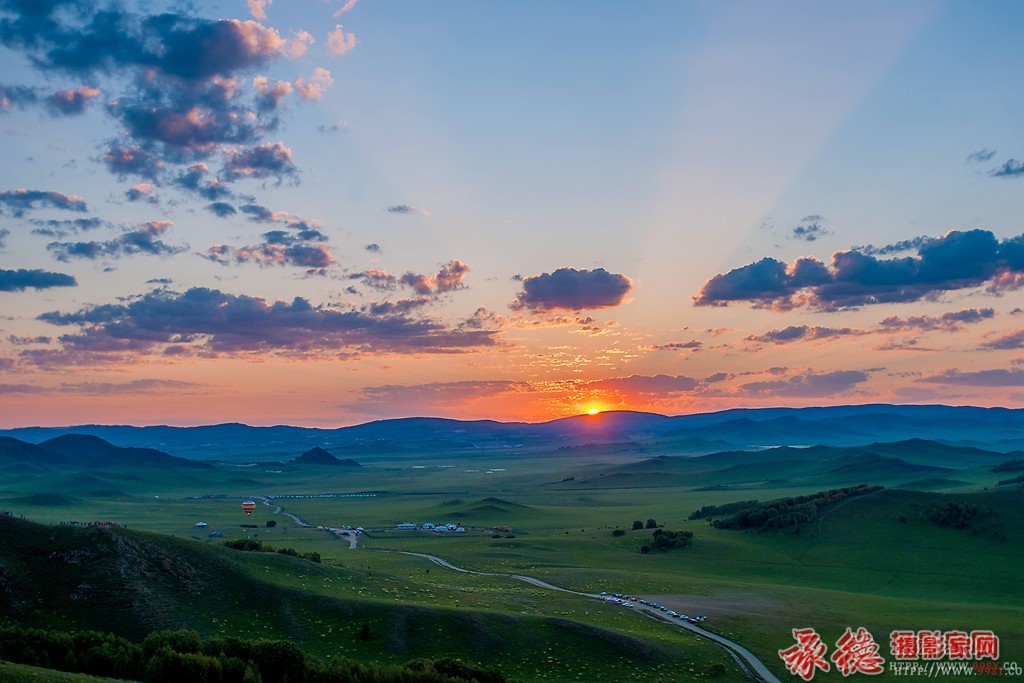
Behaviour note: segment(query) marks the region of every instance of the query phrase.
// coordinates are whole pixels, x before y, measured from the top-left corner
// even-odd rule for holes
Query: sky
[[[737,2],[654,0],[632,3],[315,0],[146,1],[0,0],[0,427],[84,424],[288,424],[331,427],[405,416],[538,421],[602,409],[682,414],[742,407],[882,403],[929,403],[1020,407],[1024,392],[1024,93],[1018,64],[1024,9],[1020,2]]]

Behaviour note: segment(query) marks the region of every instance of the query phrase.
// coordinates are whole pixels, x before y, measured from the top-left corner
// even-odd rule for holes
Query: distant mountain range
[[[57,428],[35,427],[0,430],[0,435],[42,445],[67,434],[92,435],[120,446],[155,449],[193,460],[258,461],[290,461],[299,451],[325,447],[341,457],[362,461],[405,454],[415,458],[425,453],[467,450],[530,450],[592,448],[607,445],[652,452],[701,454],[727,450],[788,446],[848,446],[916,438],[1005,452],[1024,447],[1024,410],[934,405],[898,405],[872,404],[828,407],[737,409],[701,414],[675,416],[623,411],[569,417],[542,423],[501,422],[486,420],[467,421],[423,417],[383,420],[331,430],[288,426],[254,427],[236,423],[196,427],[83,425]]]

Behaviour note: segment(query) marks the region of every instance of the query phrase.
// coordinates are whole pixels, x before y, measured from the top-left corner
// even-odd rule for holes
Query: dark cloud
[[[433,275],[408,272],[400,276],[378,269],[373,269],[348,275],[349,279],[358,279],[374,289],[392,291],[401,286],[409,287],[418,294],[422,296],[433,296],[465,288],[464,279],[470,269],[468,265],[456,259],[452,259]]]
[[[386,208],[387,212],[394,214],[411,214],[417,212],[416,208],[410,205],[393,205]]]
[[[101,158],[111,173],[121,178],[129,176],[137,176],[151,180],[156,180],[164,169],[164,160],[154,153],[139,146],[126,146],[118,144],[112,146],[104,152]]]
[[[174,246],[166,244],[159,239],[173,224],[168,221],[152,221],[142,225],[137,229],[128,231],[114,239],[106,241],[72,242],[54,242],[47,245],[47,248],[56,260],[65,262],[75,258],[93,260],[103,258],[118,258],[129,255],[142,254],[168,256],[185,251],[188,246]]]
[[[351,353],[438,353],[459,352],[495,345],[494,331],[459,331],[430,318],[415,318],[405,315],[375,315],[350,308],[342,309],[314,305],[299,296],[290,302],[273,302],[257,297],[230,294],[208,288],[193,288],[181,293],[160,289],[125,303],[92,306],[70,313],[51,312],[39,316],[40,320],[56,325],[80,327],[80,332],[59,337],[62,348],[57,355],[22,352],[25,358],[42,363],[76,363],[99,354],[156,353],[241,354],[256,352],[279,352],[287,354],[343,355]]]
[[[224,174],[227,179],[234,180],[241,178],[252,178],[261,179],[273,177],[280,179],[286,176],[294,176],[298,171],[292,160],[292,152],[280,142],[275,142],[242,149],[230,150],[224,166]]]
[[[248,215],[249,219],[255,222],[274,222],[276,219],[275,213],[266,207],[256,204],[246,204],[239,207],[240,211]]]
[[[792,238],[809,242],[813,242],[822,237],[831,233],[822,226],[823,217],[819,215],[811,215],[803,218],[800,224],[794,227],[791,234]]]
[[[922,246],[935,240],[936,238],[929,236],[920,236],[914,238],[879,247],[873,245],[859,246],[852,247],[851,251],[858,251],[864,254],[872,256],[881,256],[919,250]]]
[[[0,204],[8,209],[14,217],[23,217],[27,211],[42,208],[49,208],[80,212],[87,211],[87,206],[85,201],[76,196],[54,191],[16,189],[8,191],[0,191]]]
[[[1019,387],[1024,386],[1024,369],[1000,369],[963,372],[958,369],[950,369],[934,375],[918,378],[916,382],[938,384],[987,387]]]
[[[987,148],[982,148],[969,154],[965,159],[965,163],[970,163],[974,162],[977,163],[990,161],[995,156],[996,152],[995,150],[991,150]]]
[[[803,398],[828,397],[850,391],[869,379],[867,373],[859,371],[835,371],[821,374],[809,372],[779,380],[762,381],[747,383],[740,386],[740,393],[752,396]]]
[[[148,203],[157,203],[154,193],[157,187],[151,183],[139,183],[128,189],[125,193],[126,198],[130,201],[144,201]]]
[[[367,252],[374,253],[381,253],[381,247],[375,243],[371,243],[364,247]]]
[[[37,103],[39,99],[37,89],[31,87],[6,85],[0,84],[0,112],[5,111],[13,107],[24,108]]]
[[[6,248],[6,238],[10,235],[10,231],[6,229],[0,229],[0,249]]]
[[[238,213],[232,205],[225,202],[214,202],[204,207],[209,211],[221,218],[227,217]]]
[[[37,394],[46,393],[52,390],[36,385],[0,383],[0,394]]]
[[[1018,330],[1018,331],[1007,333],[982,344],[981,348],[987,350],[1012,350],[1024,348],[1024,330]]]
[[[660,351],[667,350],[694,350],[699,349],[703,346],[702,342],[695,340],[691,340],[687,342],[671,342],[664,344],[651,346],[651,349]]]
[[[1008,178],[1024,176],[1024,162],[1019,162],[1014,159],[1008,159],[1002,166],[990,171],[989,175],[993,177],[1001,177]]]
[[[513,310],[529,309],[535,312],[543,312],[558,309],[575,310],[614,307],[619,305],[632,288],[632,283],[625,275],[610,273],[602,268],[591,270],[578,270],[571,268],[561,268],[551,273],[544,273],[523,278],[523,288],[512,305]]]
[[[444,293],[464,288],[464,279],[470,268],[463,262],[454,259],[442,267],[435,275],[426,275],[407,272],[398,279],[400,283],[410,287],[418,294],[427,295]]]
[[[963,325],[976,323],[995,317],[995,311],[991,307],[981,309],[966,309],[946,313],[939,316],[910,316],[906,317],[890,316],[882,320],[879,325],[884,331],[901,331],[905,330],[924,331],[936,330],[955,331],[962,329]]]
[[[616,391],[628,394],[645,394],[664,395],[694,391],[701,384],[698,380],[684,376],[672,376],[660,374],[653,376],[634,375],[627,377],[599,380],[589,383],[588,388]]]
[[[53,93],[46,98],[46,104],[52,114],[65,116],[81,114],[91,100],[100,94],[100,89],[90,86],[83,86],[73,89],[60,91]]]
[[[58,220],[54,219],[29,219],[29,222],[37,227],[33,229],[31,233],[59,239],[78,232],[96,229],[105,225],[104,221],[96,217],[86,218]]]
[[[707,281],[693,301],[698,306],[723,306],[735,301],[749,301],[757,308],[788,310],[803,306],[827,310],[882,303],[896,303],[938,298],[944,292],[986,285],[994,291],[1024,287],[1024,236],[999,242],[991,232],[985,230],[951,231],[944,236],[921,244],[915,257],[879,259],[859,251],[835,252],[830,268],[813,258],[799,259],[790,265],[768,258],[714,277]]]
[[[806,341],[830,339],[846,336],[855,336],[865,334],[865,331],[848,328],[835,328],[802,325],[798,326],[791,326],[778,330],[773,330],[760,335],[749,335],[744,340],[749,341],[779,345],[799,341]]]
[[[58,74],[81,80],[91,76],[104,76],[114,90],[105,109],[121,128],[102,157],[114,174],[156,178],[166,164],[187,164],[225,152],[224,177],[229,180],[245,177],[265,178],[296,173],[290,158],[265,153],[279,150],[260,141],[279,124],[274,109],[284,90],[291,91],[291,83],[271,85],[263,76],[247,77],[281,58],[299,56],[313,38],[306,32],[297,33],[295,39],[283,39],[276,30],[252,21],[206,19],[173,12],[151,15],[134,12],[135,7],[115,2],[89,2],[82,0],[31,2],[8,0],[0,4],[0,45],[23,52],[37,69],[51,76]],[[78,113],[99,92],[88,85],[50,95],[45,101],[53,113]],[[320,68],[308,82],[301,79],[296,82],[303,99],[317,99],[332,81],[328,72]],[[6,87],[0,103],[21,104],[39,94]],[[240,146],[248,151],[233,151]]]
[[[26,288],[43,289],[58,287],[78,286],[74,277],[65,274],[40,270],[4,270],[0,269],[0,292],[24,291]]]
[[[194,193],[210,201],[215,201],[230,197],[233,192],[223,183],[217,179],[205,180],[209,174],[209,167],[204,163],[198,163],[190,166],[173,178],[172,183],[184,190]]]

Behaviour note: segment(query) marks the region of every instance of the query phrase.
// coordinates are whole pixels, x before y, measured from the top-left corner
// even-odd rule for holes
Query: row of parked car
[[[621,605],[625,607],[634,607],[636,603],[640,604],[665,613],[668,617],[688,621],[689,623],[696,624],[709,618],[705,615],[688,615],[676,612],[660,604],[633,596],[616,593],[611,594],[601,591],[600,596],[606,601]]]

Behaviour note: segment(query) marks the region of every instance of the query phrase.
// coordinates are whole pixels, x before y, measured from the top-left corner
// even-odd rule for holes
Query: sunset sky
[[[1024,101],[1020,53],[1024,6],[1021,2],[511,2],[343,0],[255,0],[113,3],[72,0],[0,0],[0,425],[280,423],[328,427],[413,415],[537,421],[601,408],[680,414],[746,406],[890,402],[1019,406],[1024,400]]]

